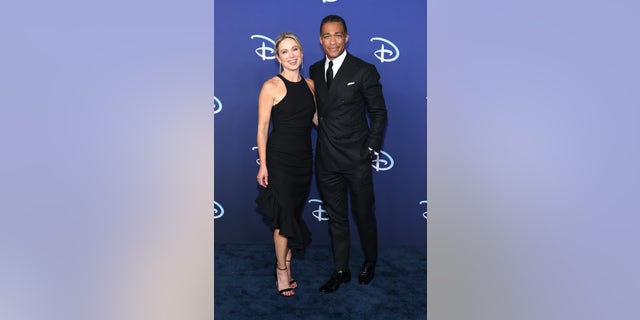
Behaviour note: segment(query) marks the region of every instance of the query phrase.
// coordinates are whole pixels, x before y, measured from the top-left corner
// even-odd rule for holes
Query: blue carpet
[[[342,284],[336,292],[329,294],[321,294],[318,289],[329,277],[332,271],[331,250],[329,246],[310,245],[302,257],[294,257],[292,264],[292,275],[297,281],[299,286],[294,297],[287,298],[279,296],[275,286],[273,271],[275,259],[273,247],[269,245],[242,245],[216,244],[214,254],[214,315],[216,320],[225,319],[311,319],[426,319],[426,246],[406,246],[380,247],[375,277],[369,285],[358,285],[357,275],[363,259],[359,248],[352,248],[351,264],[352,280],[346,284]]]

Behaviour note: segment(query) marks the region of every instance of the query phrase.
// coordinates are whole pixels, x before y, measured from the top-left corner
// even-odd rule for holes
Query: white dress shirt
[[[333,60],[333,64],[332,68],[334,77],[334,79],[345,58],[347,54],[347,53],[346,49],[344,52]],[[328,68],[329,64],[329,58],[325,56],[325,67],[324,65],[325,76],[326,78],[326,72]]]

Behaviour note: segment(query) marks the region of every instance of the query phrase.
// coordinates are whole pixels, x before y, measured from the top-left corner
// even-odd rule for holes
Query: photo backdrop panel
[[[280,32],[293,31],[301,40],[304,51],[303,75],[308,77],[308,67],[324,57],[319,40],[320,21],[328,14],[338,14],[346,20],[350,38],[346,50],[362,59],[375,65],[379,71],[388,110],[388,123],[381,155],[373,164],[380,245],[426,244],[427,178],[426,165],[426,2],[410,2],[398,7],[387,1],[307,1],[299,3],[249,0],[216,2],[214,10],[215,95],[214,108],[214,133],[215,155],[214,174],[215,242],[220,243],[272,243],[272,235],[256,209],[255,200],[260,188],[255,179],[258,169],[256,143],[257,115],[257,98],[263,82],[278,73],[278,64],[273,53],[274,40]],[[315,176],[303,215],[313,234],[313,244],[329,244],[329,237],[325,212],[316,186]],[[352,228],[352,237],[357,239],[357,230]],[[314,145],[316,133],[314,129],[312,133]]]

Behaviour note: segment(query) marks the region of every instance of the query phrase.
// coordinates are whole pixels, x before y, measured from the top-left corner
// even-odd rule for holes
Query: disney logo
[[[386,152],[381,150],[372,160],[372,167],[377,171],[386,171],[391,169],[394,165],[394,161],[392,157],[387,153]]]
[[[224,214],[224,209],[218,202],[214,201],[214,209],[213,211],[214,215],[214,219],[217,219],[223,216]]]
[[[378,37],[374,37],[370,39],[371,42],[376,41],[380,41],[382,42],[380,50],[374,51],[374,55],[379,59],[381,63],[387,62],[391,62],[396,60],[399,58],[400,52],[396,45],[390,41],[386,39]],[[390,50],[385,47],[385,44],[389,45],[393,50]]]
[[[329,218],[326,213],[326,209],[325,211],[322,206],[322,201],[318,199],[312,199],[308,200],[308,203],[319,203],[318,208],[317,210],[312,210],[312,215],[319,221],[325,221],[329,220]]]
[[[259,157],[255,160],[258,166],[260,165],[260,161]],[[250,149],[252,150],[256,150],[259,148],[256,146],[254,146]]]
[[[214,101],[213,108],[214,114],[215,114],[219,113],[222,109],[222,104],[220,100],[216,97],[214,95]]]
[[[424,212],[423,211],[422,216],[425,218],[423,219],[428,219],[428,215],[427,212],[428,210]],[[424,201],[421,201],[418,203],[422,205],[423,204],[427,205],[425,204],[427,204],[427,200],[422,200]]]
[[[261,46],[255,49],[255,53],[264,60],[273,60],[275,59],[274,50],[275,43],[271,38],[261,35],[253,35],[252,34],[251,39],[253,39],[257,38],[265,40],[271,43],[273,47],[267,47],[265,41],[262,41]],[[266,54],[269,53],[270,55]]]

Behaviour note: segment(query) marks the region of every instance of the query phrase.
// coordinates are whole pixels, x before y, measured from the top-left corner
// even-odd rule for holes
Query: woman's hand
[[[260,166],[259,173],[258,171],[257,178],[258,184],[262,185],[261,186],[266,188],[268,184],[268,172],[266,166]]]

